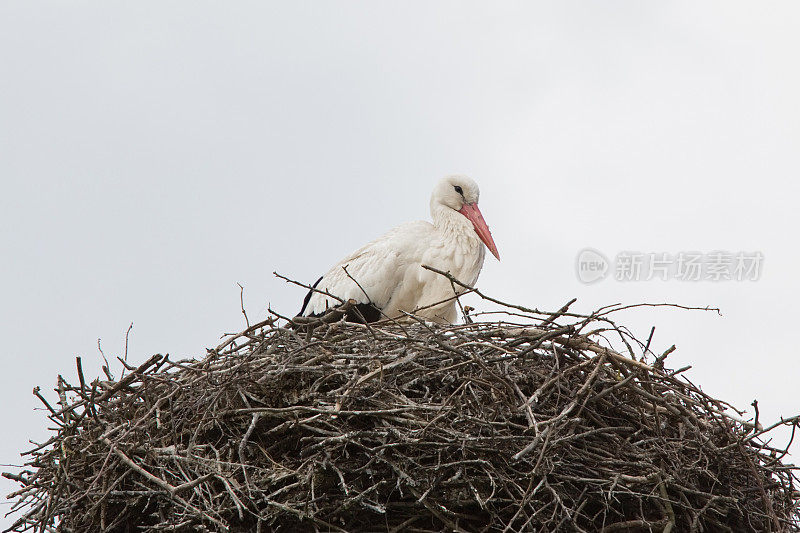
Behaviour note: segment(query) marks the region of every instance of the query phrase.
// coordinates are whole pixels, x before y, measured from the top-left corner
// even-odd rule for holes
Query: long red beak
[[[494,242],[489,229],[478,207],[477,203],[465,203],[459,212],[472,222],[476,233],[492,254],[500,261],[499,253]]]

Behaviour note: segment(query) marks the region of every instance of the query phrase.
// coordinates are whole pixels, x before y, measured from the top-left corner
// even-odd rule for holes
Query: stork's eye
[[[455,191],[459,194],[463,196],[463,190],[461,186],[455,185],[457,186],[454,186]]]

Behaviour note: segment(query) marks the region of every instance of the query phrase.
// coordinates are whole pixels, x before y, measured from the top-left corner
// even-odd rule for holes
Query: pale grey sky
[[[643,338],[655,324],[654,348],[679,347],[669,360],[671,366],[695,365],[687,375],[707,391],[745,409],[757,397],[763,422],[799,412],[796,334],[800,254],[797,243],[800,118],[798,61],[800,5],[795,2],[418,2],[46,2],[14,0],[0,3],[0,331],[2,346],[0,463],[17,463],[28,438],[45,439],[45,421],[31,388],[51,389],[59,372],[73,379],[76,354],[92,377],[99,372],[98,337],[107,354],[121,354],[127,327],[133,321],[129,358],[135,363],[158,351],[177,358],[203,354],[223,332],[242,329],[237,282],[243,283],[250,318],[263,317],[268,303],[287,314],[297,310],[304,293],[273,278],[272,270],[311,282],[342,256],[399,222],[427,217],[428,197],[435,180],[445,173],[468,173],[482,185],[481,208],[504,260],[488,259],[478,285],[489,295],[553,310],[574,296],[583,311],[614,302],[671,302],[722,307],[723,314],[641,309],[622,318]],[[576,279],[574,263],[578,251],[590,245],[613,257],[618,252],[761,251],[766,259],[758,282],[605,281],[585,286]],[[2,479],[4,495],[14,486]]]

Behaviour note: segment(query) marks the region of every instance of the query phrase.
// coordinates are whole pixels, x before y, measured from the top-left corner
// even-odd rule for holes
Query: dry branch
[[[15,524],[7,531],[115,532],[234,531],[797,531],[799,519],[796,467],[781,462],[787,451],[765,444],[769,431],[782,424],[797,427],[797,416],[763,429],[662,366],[666,354],[657,356],[610,320],[608,308],[586,316],[568,312],[571,302],[552,314],[514,305],[499,320],[444,327],[423,322],[352,324],[341,322],[341,312],[287,324],[272,317],[226,339],[203,359],[174,362],[156,354],[117,381],[87,382],[78,359],[78,386],[60,379],[58,409],[36,390],[55,426],[51,439],[25,454],[30,459],[22,472],[3,474],[21,486],[12,496]],[[602,335],[621,338],[623,350],[613,350]]]

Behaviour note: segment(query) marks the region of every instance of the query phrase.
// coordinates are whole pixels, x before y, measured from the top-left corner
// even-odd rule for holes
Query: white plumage
[[[465,176],[456,175],[443,178],[437,184],[431,196],[430,205],[432,223],[421,221],[407,223],[397,227],[340,261],[317,282],[316,288],[334,295],[344,300],[352,299],[361,304],[371,304],[369,311],[377,318],[396,318],[404,316],[402,312],[415,312],[419,316],[435,321],[453,323],[457,318],[455,300],[443,301],[454,296],[453,286],[447,278],[421,267],[425,265],[449,272],[457,279],[469,285],[474,285],[482,268],[485,254],[484,243],[499,260],[499,255],[488,228],[478,208],[479,188],[473,180]],[[302,315],[317,315],[340,304],[337,300],[323,294],[311,291],[301,311]],[[456,292],[460,294],[464,289],[456,286]],[[432,304],[438,305],[419,310]]]

